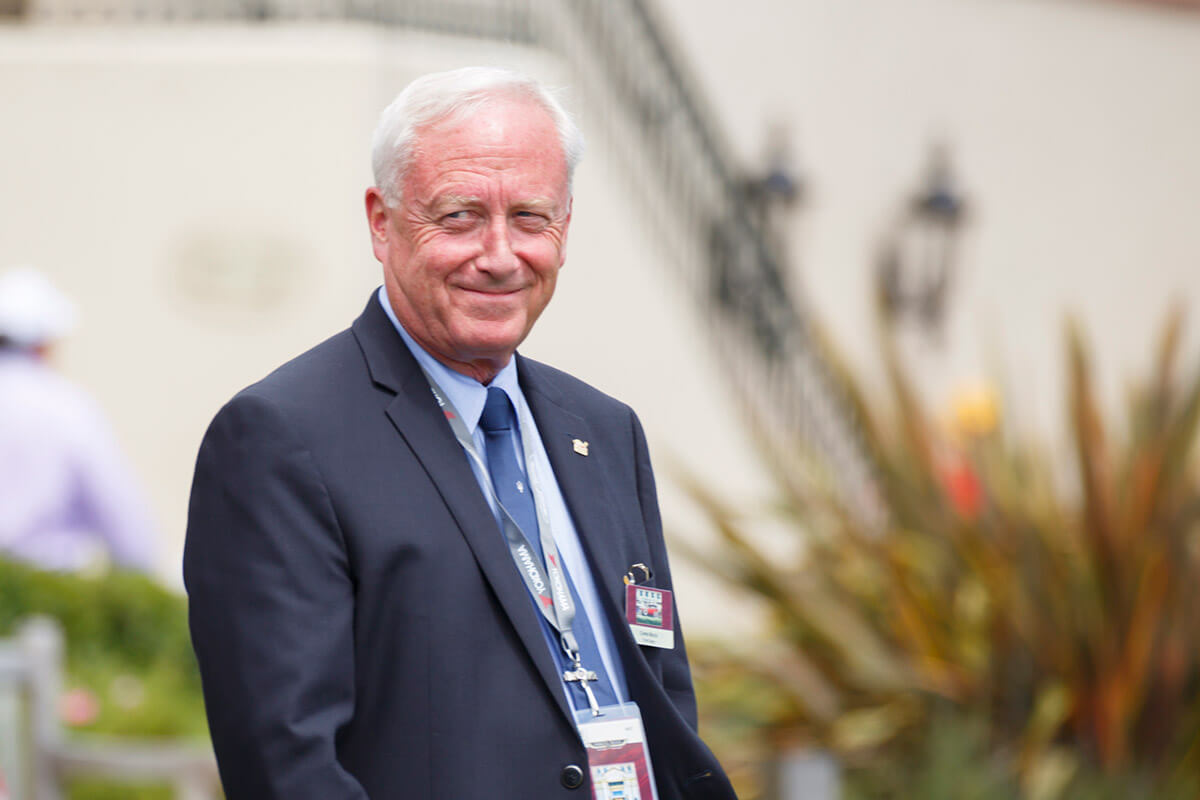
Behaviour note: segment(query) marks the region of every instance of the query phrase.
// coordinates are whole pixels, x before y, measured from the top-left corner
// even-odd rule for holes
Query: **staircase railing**
[[[721,127],[682,62],[650,0],[541,0],[542,41],[572,65],[576,82],[587,90],[589,115],[601,123],[658,236],[680,282],[698,308],[736,397],[754,426],[759,443],[772,461],[789,468],[778,471],[781,476],[831,481],[850,510],[875,526],[885,513],[875,487],[873,467],[861,439],[858,423],[811,327],[811,316],[802,292],[791,280],[774,232],[766,229],[745,176],[721,134]],[[800,493],[810,490],[804,485],[791,487]]]

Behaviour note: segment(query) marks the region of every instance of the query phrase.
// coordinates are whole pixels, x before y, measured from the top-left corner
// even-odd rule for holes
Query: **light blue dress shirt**
[[[604,668],[620,702],[625,702],[628,696],[622,667],[575,527],[534,422],[533,453],[537,475],[550,477],[542,488],[553,538],[577,592],[584,612],[591,623]],[[416,342],[398,321],[387,297],[386,288],[380,286],[378,299],[389,319],[423,369],[435,379],[472,433],[477,452],[486,453],[485,434],[478,424],[486,400],[488,387],[469,377],[454,371],[435,359]],[[516,361],[514,357],[495,377],[490,385],[502,388],[512,401],[519,420],[534,420],[519,385]],[[473,459],[468,458],[477,481],[496,518],[498,529],[501,524],[500,511],[487,488],[491,479]],[[548,646],[557,664],[558,636],[542,618],[542,629]],[[513,430],[513,445],[524,469],[524,457],[519,431]],[[564,683],[564,692],[570,705],[574,705]]]

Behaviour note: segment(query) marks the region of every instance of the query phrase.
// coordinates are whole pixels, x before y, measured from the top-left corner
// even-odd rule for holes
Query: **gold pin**
[[[573,448],[575,452],[583,456],[588,456],[589,442],[577,438],[573,440]]]

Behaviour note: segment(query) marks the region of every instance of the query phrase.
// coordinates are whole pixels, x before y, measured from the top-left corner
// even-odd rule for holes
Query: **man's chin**
[[[526,336],[529,328],[522,321],[509,319],[501,322],[478,321],[460,335],[461,351],[472,353],[478,358],[502,358],[506,360],[516,349]]]

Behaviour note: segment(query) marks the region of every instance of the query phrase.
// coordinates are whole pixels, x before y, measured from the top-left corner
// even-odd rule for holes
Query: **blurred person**
[[[417,78],[384,110],[373,144],[375,183],[365,195],[370,240],[385,281],[353,325],[241,392],[218,413],[201,444],[192,491],[184,561],[192,631],[218,763],[228,800],[450,800],[611,796],[667,799],[735,797],[727,777],[697,734],[696,704],[685,649],[671,605],[671,581],[646,439],[633,410],[576,379],[515,352],[554,293],[571,219],[571,174],[583,150],[580,132],[552,94],[529,78],[505,70],[471,68]]]
[[[101,411],[86,392],[54,371],[47,362],[52,345],[75,326],[75,306],[55,288],[43,274],[30,267],[15,267],[0,275],[0,554],[52,570],[84,570],[103,565],[107,559],[120,566],[149,572],[155,565],[155,539],[143,496]]]

